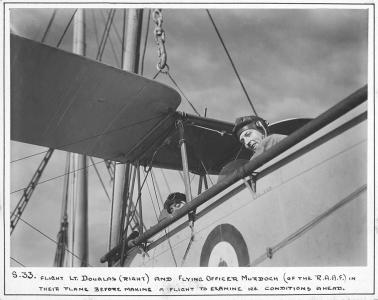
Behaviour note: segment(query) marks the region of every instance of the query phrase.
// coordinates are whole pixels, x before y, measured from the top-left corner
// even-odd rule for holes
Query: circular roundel
[[[200,266],[207,267],[226,266],[230,267],[239,266],[249,266],[249,255],[247,246],[240,232],[233,226],[229,224],[221,224],[213,229],[208,236],[202,248],[200,260]]]

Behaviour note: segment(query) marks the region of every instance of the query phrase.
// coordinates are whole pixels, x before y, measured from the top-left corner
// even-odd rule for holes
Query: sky
[[[308,9],[304,5],[303,9],[214,9],[210,10],[249,95],[259,115],[270,122],[297,117],[315,117],[367,83],[368,19],[367,10],[355,9]],[[163,28],[166,33],[166,48],[170,72],[181,89],[202,115],[207,108],[207,117],[233,122],[237,117],[252,114],[251,109],[205,10],[190,8],[186,9],[163,9]],[[63,189],[63,176],[38,185],[22,217],[49,237],[56,239],[59,227]],[[99,258],[107,252],[110,212],[110,203],[105,194],[93,168],[89,168],[89,263],[93,266],[107,266],[99,262]],[[20,221],[11,237],[11,256],[26,266],[52,266],[56,245],[44,236]],[[53,9],[28,8],[11,10],[11,31],[25,37],[40,41]],[[37,155],[10,164],[11,178],[11,192],[26,187],[44,155]],[[104,27],[103,16],[108,12],[104,9],[95,11],[88,9],[86,13],[87,23],[87,56],[94,58],[97,50],[96,33],[100,36]],[[103,63],[119,66],[121,47],[118,37],[122,32],[122,12],[118,9],[110,36],[114,49],[107,43]],[[59,9],[45,43],[55,46],[74,10],[75,9]],[[156,74],[157,48],[152,35],[154,25],[152,21],[148,30],[148,39],[143,76],[150,78]],[[166,185],[162,171],[156,170],[162,197],[166,197],[170,191],[183,191],[183,185],[179,176],[171,171],[163,171],[171,186]],[[66,153],[56,150],[41,179],[43,181],[64,174]],[[11,161],[46,150],[46,148],[11,141]],[[70,28],[60,48],[71,52],[72,28]],[[111,195],[111,185],[103,163],[97,165]],[[11,193],[10,205],[13,209],[21,196],[20,192]],[[193,113],[183,96],[178,110]],[[147,211],[147,224],[153,225],[155,218],[151,206]],[[158,81],[173,86],[168,77],[162,74],[157,77]],[[146,33],[147,11],[145,9],[142,40]],[[15,261],[11,261],[11,266],[19,266]]]

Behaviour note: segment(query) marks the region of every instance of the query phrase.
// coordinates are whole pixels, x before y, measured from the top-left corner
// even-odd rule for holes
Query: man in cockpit
[[[171,193],[167,198],[164,204],[164,208],[159,217],[159,221],[160,221],[164,219],[169,215],[170,215],[176,210],[177,210],[187,203],[185,194],[177,192],[174,193]]]
[[[265,120],[259,117],[255,116],[244,116],[236,119],[234,128],[233,132],[238,139],[245,147],[252,152],[252,157],[255,157],[260,154],[267,150],[279,142],[287,136],[285,135],[277,134],[273,134],[269,135],[268,124]]]
[[[251,159],[262,153],[270,148],[279,142],[286,137],[286,135],[276,134],[269,134],[268,123],[263,119],[259,117],[255,116],[244,116],[236,119],[234,127],[233,132],[236,137],[244,146],[244,147],[252,152]],[[218,182],[224,179],[228,175],[232,173],[236,169],[245,164],[248,161],[244,159],[235,159],[224,166],[220,172],[218,178]]]

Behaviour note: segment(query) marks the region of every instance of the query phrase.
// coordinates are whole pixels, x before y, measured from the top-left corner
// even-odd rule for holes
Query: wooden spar
[[[139,55],[139,46],[140,44],[143,10],[139,9],[129,9],[128,14],[126,38],[126,44],[124,48],[125,49],[123,54],[124,60],[122,65],[124,70],[135,73],[138,73]],[[114,247],[119,244],[123,228],[121,222],[121,210],[124,199],[123,191],[129,189],[124,186],[129,183],[129,181],[125,182],[125,178],[126,168],[125,164],[116,164],[113,189],[113,198],[114,206],[112,218],[111,237],[110,246]]]
[[[367,100],[367,85],[356,91],[352,94],[314,119],[309,122],[301,128],[293,133],[271,148],[237,169],[223,180],[206,190],[180,209],[174,212],[170,217],[163,220],[142,234],[142,235],[128,243],[130,248],[137,246],[146,241],[176,221],[185,216],[190,212],[233,184],[239,180],[249,175],[254,171],[278,155],[300,142],[354,108]],[[112,255],[118,251],[120,246],[118,245],[101,258],[101,262],[107,261]]]
[[[76,170],[78,170],[75,177],[76,183],[76,212],[74,232],[73,251],[81,260],[74,258],[74,267],[86,267],[88,264],[88,191],[87,168],[87,159],[86,155],[74,154],[74,159],[76,166]],[[84,9],[78,9],[74,17],[73,42],[73,52],[80,55],[85,56],[85,13]]]

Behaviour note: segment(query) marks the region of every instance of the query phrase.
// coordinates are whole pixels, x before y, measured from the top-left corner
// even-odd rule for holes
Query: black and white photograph
[[[3,163],[4,265],[5,295],[144,295],[338,295],[374,295],[375,250],[375,159],[374,4],[352,3],[323,4],[255,3],[186,4],[148,3],[61,3],[57,2],[25,3],[5,1],[3,5],[4,23]],[[116,286],[117,281],[126,282],[122,287]]]

